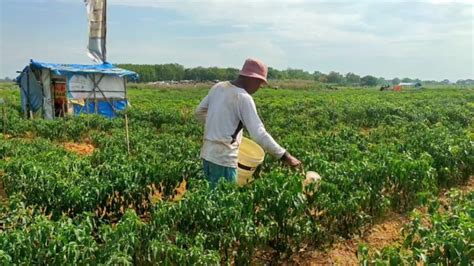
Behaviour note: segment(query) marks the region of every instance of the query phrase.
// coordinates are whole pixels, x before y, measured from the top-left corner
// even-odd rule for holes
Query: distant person
[[[200,122],[205,124],[203,145],[201,149],[205,177],[211,184],[214,188],[221,177],[230,182],[237,183],[238,152],[242,138],[242,128],[246,127],[252,139],[256,141],[264,150],[274,157],[280,159],[290,166],[295,168],[302,163],[290,154],[276,142],[266,130],[258,115],[254,101],[251,95],[257,91],[267,80],[268,69],[264,63],[255,59],[247,59],[237,78],[233,81],[220,82],[214,85],[196,109],[195,116]]]
[[[390,85],[386,84],[384,86],[383,84],[380,88],[380,91],[388,90],[390,87]]]

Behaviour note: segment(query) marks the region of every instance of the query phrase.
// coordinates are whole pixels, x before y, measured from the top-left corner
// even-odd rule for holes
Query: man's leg
[[[208,179],[209,181],[210,173],[209,166],[209,162],[203,159],[202,161],[203,163],[203,167],[204,175],[207,181]]]
[[[227,182],[236,183],[237,181],[237,168],[225,167],[224,172],[225,170],[225,174],[223,176]]]
[[[203,159],[203,168],[206,180],[210,183],[211,188],[214,188],[216,185],[220,177],[218,173],[216,173],[216,165],[208,161]]]
[[[236,183],[237,179],[237,170],[238,169],[229,167],[221,166],[205,160],[203,160],[203,166],[205,175],[207,180],[210,182],[211,188],[215,188],[222,177],[225,181]]]

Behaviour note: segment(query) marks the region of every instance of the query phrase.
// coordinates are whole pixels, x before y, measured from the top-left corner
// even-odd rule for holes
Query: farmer
[[[214,85],[196,109],[195,114],[197,120],[204,124],[204,139],[201,154],[205,176],[214,188],[221,177],[227,181],[236,183],[237,179],[238,153],[239,147],[242,140],[242,127],[246,128],[252,138],[267,152],[274,157],[280,159],[289,166],[294,167],[300,166],[301,162],[290,154],[276,142],[266,130],[257,112],[255,104],[251,95],[257,91],[262,85],[267,83],[266,79],[268,70],[264,63],[255,59],[247,59],[237,79],[233,81],[220,82]]]

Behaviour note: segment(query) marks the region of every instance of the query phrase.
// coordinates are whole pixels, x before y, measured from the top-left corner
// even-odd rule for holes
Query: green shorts
[[[234,183],[238,182],[237,181],[237,169],[235,168],[218,165],[203,159],[203,167],[205,176],[208,181],[209,181],[211,188],[215,188],[217,185],[220,179],[222,178],[226,181]]]

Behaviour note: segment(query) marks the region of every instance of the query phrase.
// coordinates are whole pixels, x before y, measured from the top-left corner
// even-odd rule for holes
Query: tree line
[[[174,81],[186,80],[200,82],[205,81],[228,80],[234,79],[239,74],[239,69],[235,68],[203,67],[186,68],[179,64],[174,63],[170,64],[119,64],[116,66],[139,73],[139,82]],[[402,82],[409,83],[423,82],[425,84],[453,84],[448,80],[438,81],[430,80],[422,81],[416,78],[399,78],[387,79],[370,75],[361,76],[351,72],[344,74],[334,71],[332,71],[326,74],[319,71],[310,72],[300,69],[289,68],[285,70],[280,70],[270,67],[268,68],[268,80],[289,80],[293,79],[308,80],[314,80],[323,83],[352,86],[359,86],[396,85]],[[474,81],[470,79],[465,80],[458,80],[455,84],[462,85],[473,85]]]
[[[118,67],[137,72],[139,75],[139,81],[142,82],[168,81],[173,80],[177,81],[181,80],[202,81],[228,80],[233,79],[238,75],[240,69],[234,68],[202,67],[186,68],[179,64],[157,64],[153,65],[131,64],[117,64]],[[316,71],[312,73],[304,70],[291,68],[284,70],[280,70],[269,67],[268,72],[268,80],[288,80],[292,79],[309,80],[314,80],[323,83],[357,86],[370,86],[390,84],[397,84],[400,82],[418,82],[418,79],[411,79],[407,78],[401,79],[386,80],[380,77],[378,78],[370,75],[364,76],[360,76],[351,72],[344,75],[340,73],[333,71],[327,74]]]
[[[138,82],[175,81],[179,81],[186,80],[200,82],[205,81],[228,80],[234,79],[239,74],[239,69],[235,68],[203,67],[186,68],[179,64],[172,63],[168,64],[117,64],[118,67],[133,71],[139,73],[139,78]],[[326,74],[319,71],[309,72],[304,70],[289,68],[285,70],[280,70],[270,67],[268,68],[268,80],[292,80],[296,79],[305,80],[314,80],[323,83],[351,86],[361,86],[396,85],[401,82],[412,83],[422,82],[425,84],[452,84],[449,80],[437,81],[431,80],[421,81],[420,79],[402,78],[386,79],[382,77],[376,77],[371,75],[361,76],[351,72],[344,74],[334,71],[332,71]],[[474,80],[470,79],[456,81],[456,85],[474,85]],[[0,81],[14,81],[7,77],[4,79],[0,79]]]

